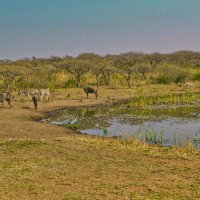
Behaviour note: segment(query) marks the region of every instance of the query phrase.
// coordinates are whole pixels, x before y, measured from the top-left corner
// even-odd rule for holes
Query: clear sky
[[[0,59],[9,58],[13,59],[36,56],[37,57],[48,57],[52,55],[62,56],[67,55],[76,55],[83,52],[92,52],[102,54],[112,54],[130,51],[157,52],[171,52],[179,50],[189,50],[200,51],[200,0],[0,0]]]

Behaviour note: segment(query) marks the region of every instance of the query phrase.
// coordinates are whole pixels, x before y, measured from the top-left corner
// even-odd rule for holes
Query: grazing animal
[[[47,95],[47,100],[49,100],[50,92],[50,88],[49,87],[46,89],[41,89],[39,90],[40,98],[41,102],[43,99],[44,94],[46,97]]]
[[[38,95],[34,94],[32,97],[32,100],[34,104],[35,110],[37,110],[38,100]]]
[[[26,90],[19,89],[18,91],[18,95],[25,96],[25,97],[29,97],[31,99],[33,98],[31,96],[39,93],[40,92],[36,89],[30,90],[32,89],[24,89]]]
[[[94,94],[96,96],[96,100],[98,96],[97,90],[94,89],[90,87],[84,87],[84,91],[87,95],[87,99],[89,96],[89,94]]]
[[[184,86],[188,89],[194,90],[195,89],[194,84],[193,82],[186,82],[185,81]]]
[[[71,97],[71,95],[69,93],[66,97],[67,99]]]
[[[9,108],[14,108],[12,105],[13,96],[8,92],[9,93],[0,93],[0,102],[2,103],[1,108],[2,111],[2,107],[4,106],[4,101],[7,101],[9,106],[11,107]]]

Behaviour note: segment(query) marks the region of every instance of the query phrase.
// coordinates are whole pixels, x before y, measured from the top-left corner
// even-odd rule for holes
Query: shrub
[[[55,85],[52,81],[49,85],[50,91],[53,92],[56,90]]]
[[[162,68],[161,71],[162,74],[157,77],[157,83],[163,83],[161,84],[172,83],[180,83],[185,81],[190,78],[190,73],[184,69],[182,69],[176,66],[166,66]]]
[[[177,73],[174,75],[174,82],[172,79],[173,82],[178,83],[184,82],[189,78],[189,74],[185,71],[183,70],[179,70],[175,72]]]
[[[76,87],[77,83],[76,84],[76,80],[72,79],[68,79],[70,80],[66,81],[64,87],[67,88],[71,88]]]
[[[200,81],[200,73],[195,73],[197,74],[194,74],[192,78],[193,80]]]
[[[165,75],[160,75],[157,77],[156,78],[155,82],[158,84],[168,84],[169,82],[169,80],[167,76]]]

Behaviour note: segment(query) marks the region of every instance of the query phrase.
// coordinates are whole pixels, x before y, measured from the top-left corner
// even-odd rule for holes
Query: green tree
[[[77,58],[75,59],[71,59],[67,61],[69,62],[61,64],[61,67],[71,74],[72,74],[76,81],[76,86],[79,87],[80,87],[81,83],[81,80],[84,75],[88,72],[89,72],[90,66],[90,62],[86,61],[88,60],[82,60]]]

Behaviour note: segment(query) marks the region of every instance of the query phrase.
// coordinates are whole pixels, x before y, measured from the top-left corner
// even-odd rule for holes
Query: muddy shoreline
[[[156,110],[156,112],[151,112],[141,115],[133,114],[130,110],[129,105],[118,109],[119,108],[114,107],[124,103],[127,103],[133,99],[129,98],[113,102],[103,103],[93,104],[89,105],[69,106],[53,110],[46,112],[43,118],[37,119],[41,122],[50,124],[54,126],[60,126],[77,133],[85,135],[85,134],[90,135],[108,137],[122,137],[128,135],[134,138],[138,133],[142,138],[143,141],[147,134],[151,137],[162,138],[162,142],[171,146],[179,140],[185,143],[187,138],[190,138],[192,143],[196,135],[193,134],[199,133],[197,125],[198,125],[200,116],[200,112],[194,112],[197,106],[199,107],[199,104],[189,105],[190,104],[172,105],[164,105],[152,106],[151,110]],[[185,107],[187,111],[186,113],[180,111]],[[166,115],[164,115],[164,112],[159,111],[159,109],[166,110]],[[171,108],[176,115],[170,115],[171,109]],[[156,140],[155,144],[159,143]],[[195,127],[191,127],[195,125]]]
[[[53,113],[55,113],[63,110],[70,109],[77,109],[88,108],[105,107],[110,107],[115,106],[119,104],[127,103],[133,99],[133,97],[129,98],[115,100],[112,100],[112,102],[109,101],[105,102],[101,102],[96,104],[80,105],[81,104],[74,106],[76,105],[72,106],[65,106],[57,108],[54,108],[50,110],[42,112],[42,113],[44,116],[44,117],[37,119],[37,121],[47,117]]]

